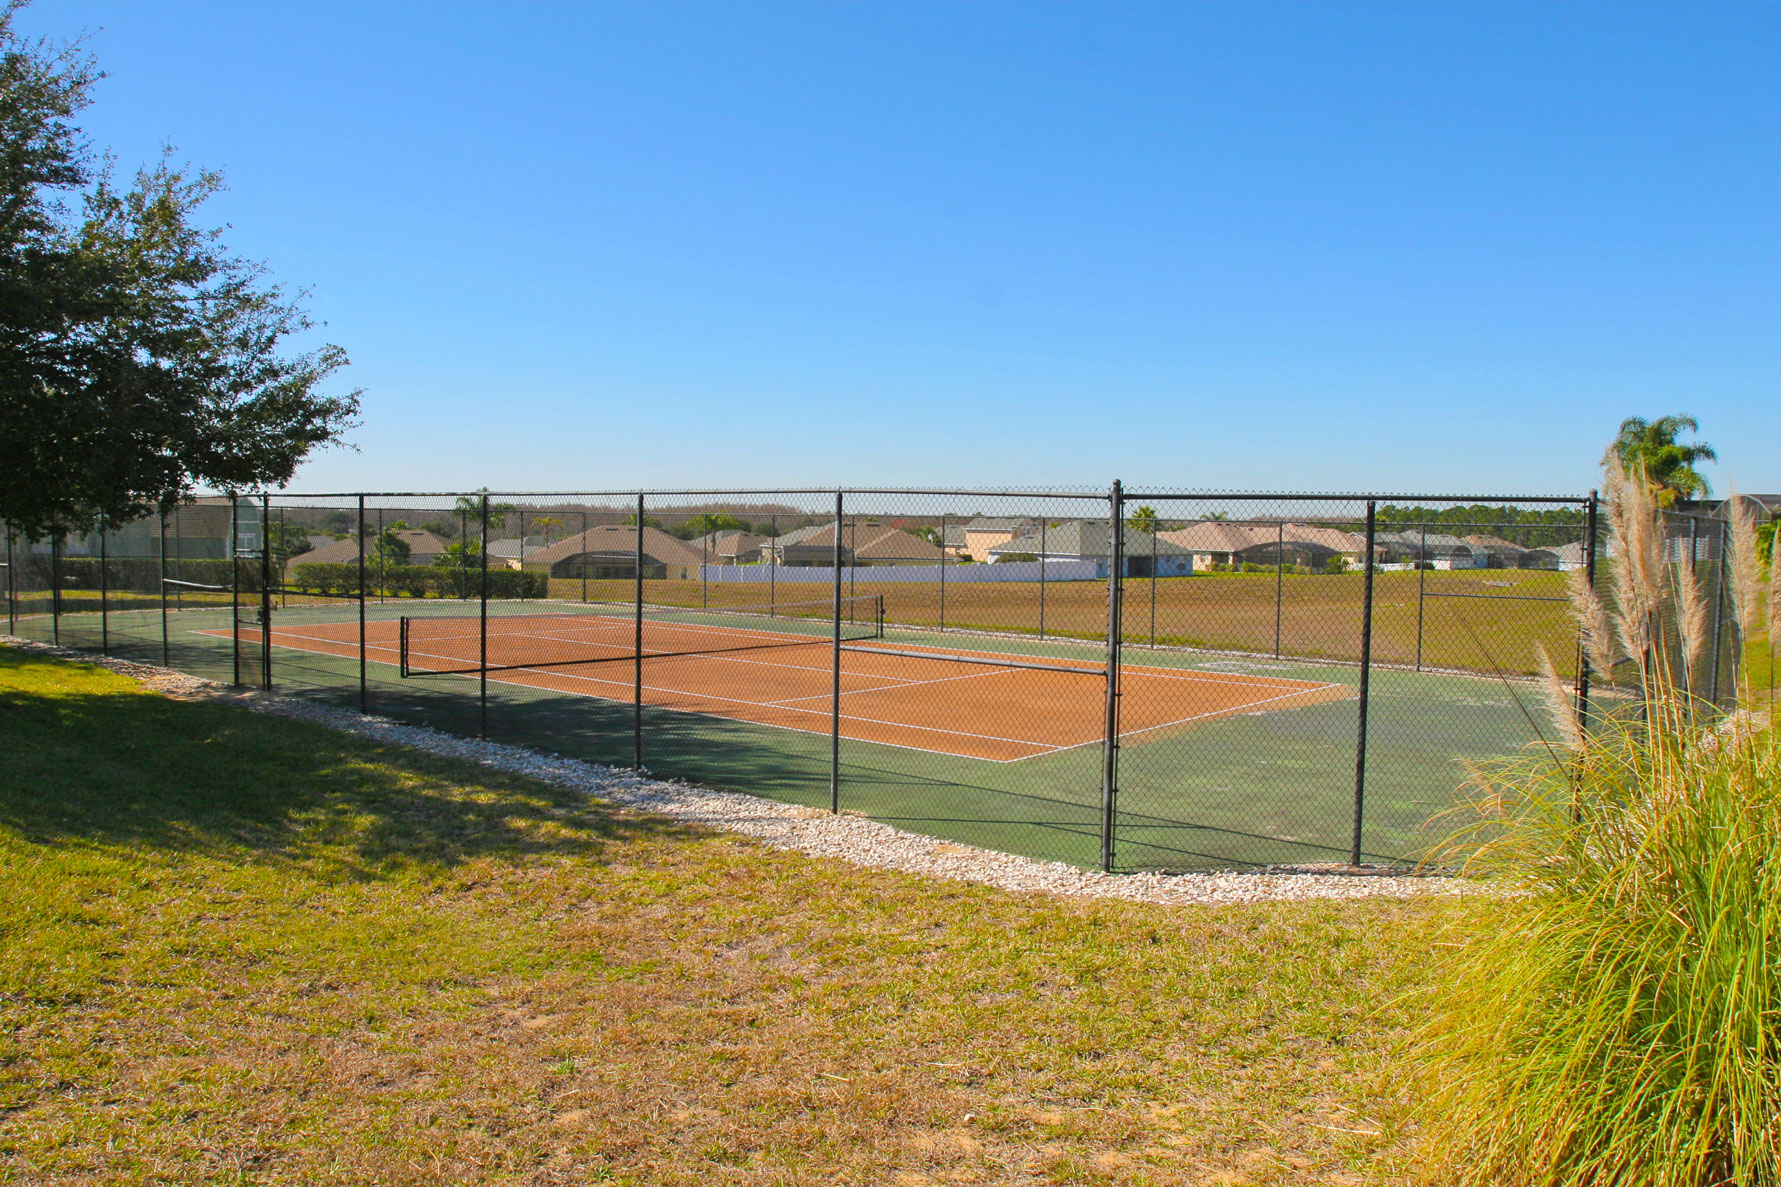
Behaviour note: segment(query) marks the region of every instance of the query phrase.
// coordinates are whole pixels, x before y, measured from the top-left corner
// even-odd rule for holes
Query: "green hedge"
[[[385,596],[423,598],[459,598],[466,590],[472,597],[479,595],[482,574],[477,568],[465,573],[456,568],[404,565],[377,566],[369,563],[365,571],[369,592]],[[355,563],[311,563],[292,566],[289,589],[333,595],[353,595],[358,591],[359,565]],[[494,599],[543,598],[548,597],[548,581],[545,573],[490,569],[488,573],[489,596]]]

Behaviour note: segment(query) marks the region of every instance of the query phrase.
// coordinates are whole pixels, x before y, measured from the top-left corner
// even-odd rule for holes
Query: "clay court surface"
[[[1106,686],[1092,662],[905,644],[874,639],[846,643],[841,662],[840,734],[844,738],[966,758],[1011,762],[1102,743]],[[831,640],[728,625],[644,621],[643,702],[649,706],[822,735],[831,729]],[[490,621],[488,664],[490,682],[627,703],[633,701],[632,621],[628,615],[543,614]],[[1129,744],[1177,733],[1202,722],[1243,714],[1288,711],[1355,695],[1348,685],[1239,674],[1121,665],[1121,737]],[[444,671],[410,677],[421,682],[476,680],[481,639],[474,619],[413,619],[409,667]],[[274,647],[342,657],[358,657],[359,622],[352,621],[272,627]],[[399,664],[399,623],[385,620],[366,623],[366,654],[371,663]],[[974,663],[972,659],[1057,665],[1068,672]],[[243,638],[258,642],[258,633],[243,627]]]

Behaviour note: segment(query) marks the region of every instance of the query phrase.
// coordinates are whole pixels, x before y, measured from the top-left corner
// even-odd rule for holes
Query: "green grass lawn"
[[[163,700],[105,671],[0,652],[0,1183],[1309,1183],[1395,1181],[1407,1141],[1388,1053],[1404,1020],[1399,996],[1423,977],[1436,924],[1462,908],[1450,902],[1373,901],[1188,909],[1019,895],[814,860],[607,809],[555,788],[215,703]]]

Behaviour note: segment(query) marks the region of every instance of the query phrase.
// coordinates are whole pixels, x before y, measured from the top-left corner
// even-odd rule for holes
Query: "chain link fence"
[[[1594,499],[1214,494],[1114,486],[1110,490],[968,491],[839,490],[211,496],[143,520],[43,542],[5,533],[6,623],[10,632],[448,730],[891,823],[938,839],[1118,871],[1413,863],[1473,762],[1514,753],[1540,739],[1539,649],[1544,649],[1585,710],[1631,696],[1630,673],[1589,671],[1566,608],[1566,583],[1578,572],[1605,591],[1613,554]],[[1670,561],[1695,572],[1713,609],[1713,644],[1690,677],[1697,695],[1730,706],[1741,658],[1723,583],[1724,521],[1674,514],[1666,522]]]

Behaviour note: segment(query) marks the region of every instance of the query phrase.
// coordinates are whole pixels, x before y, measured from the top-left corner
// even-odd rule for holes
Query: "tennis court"
[[[644,706],[826,736],[834,725],[836,672],[831,623],[753,613],[684,612],[637,621],[627,607],[603,612],[558,612],[491,618],[486,638],[476,617],[420,617],[366,624],[366,660],[396,667],[414,680],[476,678],[486,666],[490,682],[625,703],[637,696],[637,655],[641,646],[641,695]],[[1103,743],[1105,669],[1051,657],[884,642],[880,621],[862,605],[860,613],[844,620],[839,671],[839,732],[844,739],[962,758],[1016,762]],[[1207,722],[1238,715],[1285,712],[1355,696],[1352,685],[1234,673],[1121,665],[1121,738],[1127,745],[1162,738]],[[272,626],[274,648],[345,657],[359,654],[358,620]],[[257,630],[243,627],[243,639],[258,642]]]

